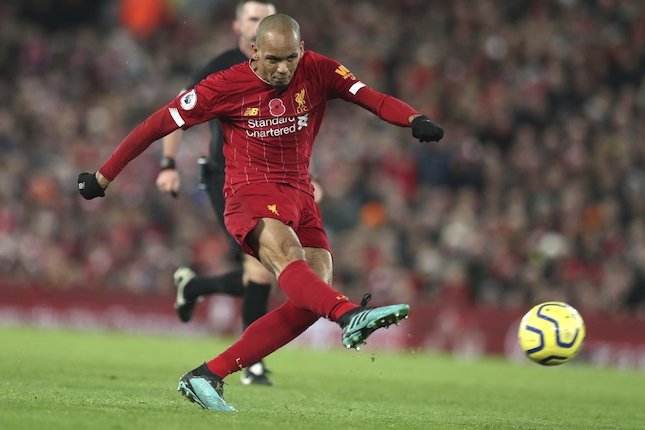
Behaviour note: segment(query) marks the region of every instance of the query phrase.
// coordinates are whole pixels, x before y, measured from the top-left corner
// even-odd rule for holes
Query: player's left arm
[[[349,69],[335,61],[318,54],[318,62],[320,71],[331,98],[338,97],[358,105],[370,111],[389,123],[403,127],[411,127],[413,136],[423,142],[438,141],[443,137],[443,129],[432,121],[426,116],[421,114],[406,103],[394,97],[375,90],[358,80]]]
[[[432,121],[426,116],[419,113],[406,103],[396,98],[377,91],[363,84],[352,97],[346,98],[347,100],[359,105],[372,112],[387,122],[397,125],[411,128],[413,137],[417,138],[422,142],[439,142],[443,136],[443,129]],[[357,84],[362,84],[359,80]]]

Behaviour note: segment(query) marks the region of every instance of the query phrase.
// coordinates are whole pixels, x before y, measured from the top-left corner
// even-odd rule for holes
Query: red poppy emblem
[[[286,111],[286,108],[281,99],[277,98],[273,98],[275,99],[270,100],[269,105],[270,114],[275,117],[279,117],[283,115]]]

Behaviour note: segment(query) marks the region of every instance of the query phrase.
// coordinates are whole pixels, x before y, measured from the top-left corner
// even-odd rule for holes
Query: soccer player
[[[443,129],[400,100],[373,90],[355,77],[348,69],[337,62],[314,52],[304,50],[298,23],[288,15],[274,13],[259,24],[251,60],[210,76],[160,109],[135,128],[120,144],[104,164],[94,173],[82,172],[78,178],[79,193],[86,199],[105,196],[105,190],[127,164],[156,140],[180,127],[184,129],[216,117],[221,119],[225,142],[224,151],[226,162],[225,195],[225,226],[246,252],[258,258],[275,276],[287,299],[283,304],[257,320],[244,331],[240,339],[219,355],[182,376],[177,389],[203,408],[231,412],[237,411],[223,399],[223,381],[225,377],[265,357],[295,338],[322,316],[338,323],[342,329],[342,344],[348,348],[359,348],[375,330],[398,323],[409,314],[409,304],[399,304],[373,308],[367,307],[367,298],[358,306],[332,287],[332,257],[319,210],[314,201],[308,166],[314,139],[318,132],[328,99],[341,98],[368,109],[387,122],[403,127],[411,127],[412,135],[422,141],[439,141],[443,136]]]
[[[265,314],[267,310],[270,290],[274,277],[256,258],[242,252],[237,242],[231,240],[232,251],[241,258],[241,269],[213,277],[199,277],[188,267],[181,267],[176,270],[173,277],[177,290],[175,309],[180,320],[184,322],[190,321],[199,298],[206,294],[221,293],[243,298],[242,311],[242,322],[245,329],[258,318]],[[192,88],[211,74],[228,68],[251,58],[252,50],[251,46],[255,39],[258,24],[263,18],[276,12],[275,6],[269,2],[250,0],[244,0],[237,3],[233,30],[238,36],[238,47],[225,52],[212,59],[204,68],[197,73],[188,88]],[[222,226],[224,226],[224,161],[223,148],[224,142],[219,121],[214,119],[208,122],[211,133],[208,164],[204,166],[206,170],[205,183],[210,202]],[[175,157],[178,151],[183,131],[179,129],[164,137],[162,142],[163,152],[161,167],[156,183],[159,190],[177,195],[180,187],[180,177],[176,168]],[[245,368],[241,376],[241,383],[271,385],[264,363],[260,361]]]

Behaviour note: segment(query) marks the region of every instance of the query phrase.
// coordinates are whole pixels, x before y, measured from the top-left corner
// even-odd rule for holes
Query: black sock
[[[338,324],[339,324],[341,328],[344,328],[348,325],[351,318],[354,314],[355,313],[355,309],[354,309],[349,311],[342,314],[338,320]],[[361,308],[356,308],[356,309],[360,309]]]
[[[249,282],[246,288],[244,296],[244,301],[242,307],[242,317],[244,328],[245,329],[256,320],[266,314],[268,306],[268,301],[271,285],[269,284],[261,284],[253,282]]]
[[[245,290],[242,281],[242,270],[238,270],[221,275],[210,277],[195,277],[187,284],[184,290],[184,296],[186,300],[191,301],[197,299],[199,296],[218,293],[219,294],[225,294],[237,297],[244,296]]]

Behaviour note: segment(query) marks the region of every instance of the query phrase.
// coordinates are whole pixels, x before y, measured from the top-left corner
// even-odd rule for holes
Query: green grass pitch
[[[544,430],[641,429],[645,428],[645,373],[593,368],[573,363],[555,368],[547,368],[529,363],[517,364],[495,359],[464,361],[423,353],[394,354],[370,349],[369,345],[359,352],[342,350],[318,351],[286,347],[268,358],[275,386],[271,388],[240,385],[238,373],[227,378],[225,398],[241,412],[237,414],[206,411],[187,401],[175,391],[179,376],[228,346],[226,341],[207,338],[181,338],[113,333],[67,331],[4,327],[0,329],[0,429],[112,429],[191,429],[326,429],[529,429]]]

